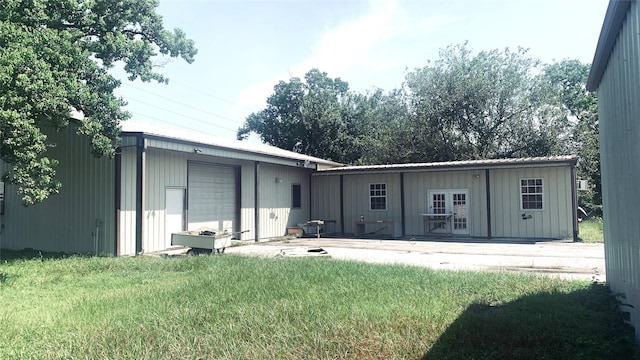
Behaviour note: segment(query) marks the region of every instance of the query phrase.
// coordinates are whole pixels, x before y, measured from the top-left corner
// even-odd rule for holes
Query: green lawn
[[[624,315],[615,309],[616,300],[603,285],[586,282],[573,282],[509,273],[445,272],[416,267],[375,265],[318,258],[253,258],[227,255],[171,258],[40,258],[29,260],[13,259],[15,254],[3,250],[0,271],[0,359],[377,359],[621,359],[637,357],[638,349],[633,342],[633,330],[623,323]]]
[[[600,243],[604,242],[603,227],[603,222],[601,218],[594,218],[596,219],[591,219],[580,222],[579,227],[579,235],[580,239],[584,242],[593,243]]]

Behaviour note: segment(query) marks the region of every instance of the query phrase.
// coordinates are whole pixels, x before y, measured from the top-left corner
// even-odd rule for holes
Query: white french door
[[[441,232],[447,232],[450,230],[451,234],[465,235],[469,235],[469,218],[468,205],[469,199],[468,190],[431,190],[428,196],[428,212],[432,214],[443,214],[450,215],[449,221],[447,225],[447,229],[443,223]]]

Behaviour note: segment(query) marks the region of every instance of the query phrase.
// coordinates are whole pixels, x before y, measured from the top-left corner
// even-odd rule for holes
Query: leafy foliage
[[[121,61],[131,80],[138,78],[144,81],[168,82],[166,78],[154,70],[152,59],[159,54],[174,57],[180,56],[189,63],[193,61],[196,51],[193,41],[189,40],[181,30],[167,31],[162,27],[162,18],[155,12],[158,2],[154,0],[126,0],[115,2],[108,0],[83,1],[79,0],[5,0],[0,8],[0,88],[4,89],[0,96],[0,159],[12,166],[4,176],[4,180],[17,185],[24,204],[29,205],[40,202],[58,191],[61,185],[55,178],[55,167],[58,162],[45,156],[47,148],[53,145],[46,140],[45,129],[59,131],[69,125],[70,112],[77,111],[84,115],[77,133],[89,137],[94,156],[112,156],[119,131],[119,121],[127,119],[130,115],[120,109],[124,102],[112,93],[120,84],[107,71]]]
[[[259,134],[262,141],[281,148],[337,161],[348,162],[356,161],[362,155],[363,147],[358,145],[361,141],[363,129],[359,123],[367,113],[365,98],[350,92],[348,84],[339,78],[333,79],[315,68],[305,74],[304,81],[295,77],[288,82],[280,81],[274,88],[274,92],[267,100],[267,107],[260,112],[251,114],[244,125],[238,132],[238,139],[246,138],[251,131]]]
[[[597,93],[586,91],[586,84],[589,74],[590,68],[589,64],[583,64],[577,60],[565,60],[546,66],[544,72],[548,82],[554,87],[553,93],[569,118],[574,122],[570,135],[571,141],[568,145],[571,151],[580,155],[580,161],[577,168],[579,178],[588,180],[589,186],[589,192],[580,192],[579,201],[581,206],[588,209],[595,216],[602,216],[602,197],[599,150],[599,132],[597,102]]]
[[[566,130],[566,122],[549,103],[546,90],[535,74],[539,66],[539,61],[527,55],[527,50],[482,51],[474,57],[465,45],[449,46],[441,51],[439,59],[435,63],[408,73],[406,85],[411,96],[411,106],[414,110],[411,127],[427,132],[421,138],[424,159],[437,160],[451,160],[501,158],[550,155],[562,151],[562,138]]]
[[[276,85],[265,109],[248,117],[246,123],[237,133],[240,139],[252,132],[258,133],[264,142],[286,149],[350,164],[380,164],[579,154],[581,160],[578,166],[578,177],[590,179],[592,191],[580,197],[580,205],[596,213],[600,211],[601,198],[598,147],[597,94],[587,92],[585,87],[589,66],[574,59],[548,65],[543,64],[524,49],[483,51],[475,54],[464,43],[442,49],[437,60],[407,73],[403,87],[387,92],[377,89],[366,94],[359,94],[348,90],[348,84],[341,79],[333,79],[316,69],[309,71],[303,81],[297,78]]]

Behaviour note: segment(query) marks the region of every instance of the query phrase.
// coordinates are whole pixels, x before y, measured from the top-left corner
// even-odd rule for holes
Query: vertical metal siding
[[[287,227],[295,226],[299,223],[305,222],[311,219],[311,215],[309,211],[310,205],[309,192],[310,194],[309,169],[290,167],[268,164],[261,164],[260,171],[260,238],[270,238],[285,235]],[[301,184],[302,205],[300,209],[292,209],[292,184]],[[282,182],[276,182],[277,179]]]
[[[96,253],[96,247],[94,243],[97,235],[99,242],[97,248],[98,254],[114,254],[115,207],[113,202],[114,196],[114,159],[103,158],[97,159],[90,154],[90,146],[87,137],[76,135],[74,126],[70,127],[60,132],[45,130],[51,141],[58,145],[48,150],[48,156],[61,161],[56,171],[57,178],[64,184],[59,194],[52,196],[42,203],[25,208],[21,204],[21,200],[15,192],[16,186],[7,186],[3,233],[2,240],[2,247],[14,249],[32,248],[48,251],[61,251],[69,253]]]
[[[493,197],[491,205],[492,217],[492,233],[496,237],[545,238],[561,239],[573,237],[573,209],[572,204],[571,169],[568,165],[560,167],[546,167],[491,170],[491,192]],[[521,210],[520,195],[520,182],[521,178],[543,178],[543,210]],[[522,220],[522,214],[531,215],[530,219]]]
[[[421,172],[405,173],[405,185],[406,227],[408,235],[424,235],[424,220],[421,214],[428,212],[428,193],[432,190],[469,190],[469,214],[470,236],[482,237],[487,236],[486,218],[485,176],[484,171],[454,171],[432,172]]]
[[[613,291],[626,294],[624,302],[634,306],[623,308],[631,314],[630,320],[636,329],[636,339],[640,342],[640,237],[640,224],[638,220],[636,204],[640,203],[640,193],[637,189],[640,178],[640,125],[638,121],[640,114],[640,40],[640,9],[637,2],[632,2],[619,34],[600,84],[598,90],[599,121],[600,127],[600,145],[604,215],[604,228],[607,282]]]
[[[315,219],[334,220],[336,221],[334,230],[340,232],[342,228],[342,222],[340,210],[341,203],[340,194],[340,175],[334,175],[332,176],[313,176],[311,180],[312,198],[312,206],[311,217]],[[349,226],[345,226],[345,232],[352,232],[351,228]]]
[[[255,197],[254,194],[254,167],[252,162],[246,165],[241,167],[240,173],[241,181],[241,194],[242,194],[240,206],[241,207],[240,214],[240,231],[249,230],[249,232],[241,234],[240,240],[250,240],[255,237],[254,202]]]
[[[127,147],[121,149],[121,192],[120,197],[121,201],[120,222],[120,227],[118,251],[118,255],[125,255],[132,256],[136,254],[135,244],[136,234],[136,147]]]
[[[396,237],[404,236],[401,232],[401,222],[400,177],[399,173],[387,173],[380,174],[344,175],[344,200],[343,198],[344,210],[345,232],[349,233],[353,233],[353,222],[359,220],[362,215],[368,221],[395,221],[395,233]],[[383,211],[370,211],[369,184],[373,183],[385,183],[387,192],[387,210]]]

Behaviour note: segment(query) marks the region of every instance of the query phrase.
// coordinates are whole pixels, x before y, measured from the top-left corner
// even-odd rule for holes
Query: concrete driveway
[[[524,244],[510,243],[440,241],[392,240],[372,240],[321,238],[302,238],[284,241],[257,243],[227,248],[226,253],[259,256],[328,256],[335,259],[387,264],[402,264],[449,270],[516,271],[541,274],[568,279],[605,281],[604,244],[575,243],[571,242],[541,242]],[[312,251],[321,247],[325,252]]]

